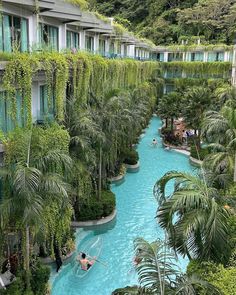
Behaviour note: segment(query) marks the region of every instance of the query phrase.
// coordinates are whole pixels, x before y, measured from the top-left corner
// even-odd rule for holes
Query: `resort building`
[[[87,11],[82,11],[79,7],[61,0],[36,1],[30,0],[23,1],[15,0],[4,0],[2,3],[2,16],[0,26],[0,51],[7,52],[12,52],[14,47],[23,52],[49,49],[61,51],[66,50],[85,50],[96,54],[100,54],[107,57],[128,57],[140,59],[148,59],[150,52],[154,51],[151,46],[142,42],[126,31],[121,34],[118,33],[112,19],[106,18]]]
[[[0,77],[2,77],[6,63],[4,60],[4,53],[8,54],[16,50],[23,52],[38,52],[55,50],[63,53],[66,50],[70,52],[87,51],[93,54],[98,54],[107,58],[129,58],[136,59],[141,61],[150,60],[158,61],[164,64],[187,62],[215,62],[219,63],[226,62],[232,63],[233,57],[233,48],[229,46],[203,46],[199,45],[188,47],[184,45],[172,47],[167,47],[155,46],[149,42],[139,39],[127,31],[120,29],[119,25],[115,24],[112,19],[106,18],[91,12],[81,10],[79,7],[61,0],[26,0],[22,1],[18,0],[2,0],[2,15],[0,19],[0,50],[3,54],[2,62],[0,64]],[[45,79],[45,74],[40,73],[33,78],[32,89],[32,114],[33,122],[42,122],[46,115],[49,120],[53,119],[55,113],[54,108],[55,102],[53,96],[50,103],[47,98],[47,89]],[[6,98],[7,94],[2,87],[1,79],[0,81],[0,129],[4,132],[10,131],[13,127],[11,118],[9,112],[9,102]],[[165,82],[164,92],[173,91],[173,82],[167,81],[175,78],[197,78],[196,74],[190,75],[178,67],[170,69],[163,67],[163,75]],[[16,114],[19,127],[24,125],[27,109],[22,98],[22,94],[18,92],[16,96],[17,102],[17,107]],[[233,76],[235,71],[233,67]],[[24,114],[21,112],[24,108]]]

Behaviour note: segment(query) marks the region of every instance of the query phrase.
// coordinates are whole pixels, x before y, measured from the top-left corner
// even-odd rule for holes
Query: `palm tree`
[[[228,84],[224,84],[215,89],[215,94],[219,102],[219,105],[221,109],[226,104],[232,107],[234,106],[235,108],[236,100],[236,91],[234,86]]]
[[[184,120],[189,128],[191,128],[195,130],[195,134],[198,134],[198,137],[197,144],[200,149],[201,126],[203,120],[204,114],[204,113],[211,103],[211,95],[212,95],[208,88],[199,86],[194,86],[196,87],[189,88],[185,93],[183,103],[182,114],[184,118]]]
[[[24,256],[24,263],[26,274],[26,279],[27,289],[30,289],[30,229],[32,228],[36,229],[41,223],[41,217],[43,213],[44,203],[50,198],[63,198],[64,201],[68,202],[68,193],[67,195],[68,185],[63,181],[63,176],[58,173],[58,169],[62,171],[69,171],[71,164],[71,160],[69,156],[64,154],[59,150],[49,151],[36,156],[31,155],[31,146],[32,130],[30,134],[26,132],[24,140],[28,143],[28,148],[25,155],[25,159],[20,160],[15,163],[9,163],[5,168],[3,172],[3,181],[6,194],[5,194],[1,203],[1,219],[8,216],[12,225],[19,223],[20,228],[24,228],[23,237],[25,251]]]
[[[181,94],[177,92],[170,92],[162,97],[158,105],[158,112],[162,119],[165,119],[166,125],[167,128],[168,126],[168,119],[171,119],[171,131],[173,131],[173,127],[174,119],[180,117],[182,108],[181,105],[182,104],[181,99]]]
[[[174,278],[179,272],[176,263],[176,257],[172,251],[167,247],[166,243],[160,241],[156,241],[151,243],[148,242],[142,238],[135,238],[134,244],[136,255],[140,258],[141,262],[136,266],[139,277],[139,281],[142,286],[148,289],[150,289],[155,293],[162,295],[166,294],[171,288],[170,287],[173,283]]]
[[[208,142],[213,143],[210,145],[213,149],[213,154],[209,156],[206,160],[211,166],[214,170],[220,167],[227,167],[229,171],[234,171],[234,182],[236,182],[236,108],[229,106],[224,106],[220,112],[210,111],[206,113],[203,123],[203,133],[206,138]]]
[[[217,203],[220,198],[218,191],[214,188],[207,185],[204,175],[201,177],[179,172],[172,171],[165,174],[161,179],[157,181],[154,187],[154,194],[160,204],[157,213],[157,217],[162,228],[166,230],[168,234],[168,241],[170,245],[174,250],[182,255],[187,255],[189,259],[195,258],[204,259],[211,259],[220,262],[225,262],[230,254],[228,226],[227,225],[229,213],[224,207]],[[169,183],[175,179],[176,184],[172,193],[168,196],[165,194]]]
[[[182,101],[181,97],[182,98],[180,93],[174,91],[164,95],[161,99],[158,105],[158,113],[160,114],[161,118],[165,118],[166,120],[166,126],[167,128],[168,120],[169,119],[171,119],[171,131],[173,131],[174,125],[174,120],[175,118],[179,118],[181,115],[182,106],[181,108]]]
[[[158,240],[150,243],[142,238],[136,238],[134,242],[136,254],[140,258],[141,262],[136,267],[140,284],[140,286],[127,287],[123,289],[116,290],[111,294],[118,295],[132,294],[139,295],[149,295],[153,294],[166,295],[193,295],[198,294],[196,290],[200,290],[216,295],[220,295],[221,293],[218,289],[209,283],[200,279],[196,276],[192,275],[190,277],[180,272],[176,264],[177,258],[171,250],[170,250],[165,242]]]

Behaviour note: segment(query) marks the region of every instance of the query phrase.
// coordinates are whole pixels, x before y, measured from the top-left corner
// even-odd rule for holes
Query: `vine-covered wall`
[[[13,53],[11,59],[7,63],[3,77],[3,89],[7,91],[9,100],[11,101],[11,117],[16,122],[16,88],[22,96],[24,101],[22,105],[27,108],[26,120],[28,127],[32,122],[32,117],[31,113],[32,105],[31,89],[34,76],[40,72],[44,72],[47,88],[48,103],[50,103],[50,98],[53,96],[55,100],[56,119],[61,122],[64,118],[64,107],[67,85],[71,88],[74,97],[77,101],[78,106],[86,102],[89,95],[101,97],[108,91],[118,88],[126,89],[135,87],[143,83],[152,79],[155,75],[159,75],[160,64],[156,62],[141,62],[133,60],[120,60],[106,59],[99,56],[80,52],[75,54],[68,53],[62,54],[55,52],[50,53],[40,53],[36,54],[18,53]]]
[[[224,78],[230,78],[231,71],[232,67],[232,63],[228,62],[186,62],[177,61],[173,62],[168,62],[162,63],[162,67],[163,71],[171,72],[184,73],[187,77],[208,78],[218,78],[216,77]]]
[[[117,60],[119,59],[106,59],[100,56],[81,52],[74,54],[70,53],[47,52],[34,54],[22,53],[13,53],[6,66],[3,77],[3,88],[7,91],[8,95],[7,99],[11,101],[11,117],[16,123],[17,119],[17,109],[16,90],[21,94],[23,99],[22,108],[22,114],[24,114],[23,108],[27,110],[26,115],[25,113],[27,126],[30,126],[32,122],[32,82],[35,76],[39,73],[44,73],[47,86],[48,105],[51,103],[51,97],[54,97],[55,105],[55,116],[58,122],[63,121],[65,109],[65,101],[67,86],[69,86],[70,94],[76,102],[78,108],[82,105],[87,102],[88,98],[93,97],[99,98],[109,91],[118,88],[123,89],[134,88],[143,83],[152,81],[155,85],[160,84],[160,72],[164,77],[164,73],[184,73],[186,77],[205,78],[230,78],[231,63],[227,62],[170,62],[166,63],[152,62],[142,62],[129,59]],[[170,78],[174,78],[172,74]]]

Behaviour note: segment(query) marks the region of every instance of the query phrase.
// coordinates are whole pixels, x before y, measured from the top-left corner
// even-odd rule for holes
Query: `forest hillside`
[[[236,0],[89,0],[91,9],[110,17],[115,17],[115,20],[140,36],[150,39],[156,44],[170,44],[188,40],[188,43],[195,43],[200,35],[201,43],[220,43],[233,44],[235,39],[236,23]]]

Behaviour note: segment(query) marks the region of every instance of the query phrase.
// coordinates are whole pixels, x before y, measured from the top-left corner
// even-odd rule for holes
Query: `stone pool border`
[[[51,264],[55,262],[55,259],[53,259],[49,256],[45,257],[40,257],[40,261],[44,264]],[[72,256],[75,252],[75,250],[72,251],[65,256],[63,256],[61,257],[63,262],[64,262]]]
[[[125,173],[123,174],[121,174],[117,176],[110,178],[109,179],[110,182],[113,183],[119,182],[125,178]]]
[[[197,159],[192,157],[191,155],[190,157],[190,152],[182,149],[178,149],[174,148],[172,149],[177,152],[185,155],[189,157],[189,162],[193,165],[200,167],[202,166],[203,161]]]
[[[98,225],[103,225],[110,222],[111,221],[115,218],[117,214],[117,210],[115,208],[112,213],[110,215],[98,220],[81,221],[73,221],[71,224],[72,227],[75,228],[80,228],[93,226]]]
[[[135,173],[133,172],[138,172],[140,167],[140,165],[139,160],[137,163],[133,165],[125,164],[127,171],[128,172]]]
[[[189,162],[193,165],[200,167],[202,166],[203,161],[197,159],[192,157],[191,155],[190,157],[190,152],[182,148],[183,149],[179,148],[179,149],[176,147],[171,145],[165,144],[164,142],[162,143],[165,148],[171,151],[171,150],[175,150],[174,151],[187,156],[188,158],[189,156]]]

